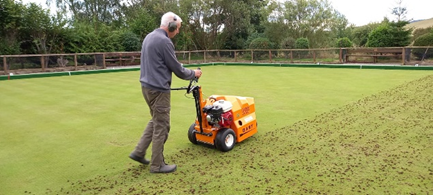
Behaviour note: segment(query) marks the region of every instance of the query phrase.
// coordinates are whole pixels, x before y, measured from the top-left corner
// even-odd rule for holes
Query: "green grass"
[[[194,104],[192,99],[185,98],[184,92],[176,91],[172,92],[171,132],[165,150],[168,163],[178,163],[178,170],[172,174],[150,174],[147,166],[141,166],[127,158],[138,140],[149,118],[148,109],[142,97],[138,77],[138,71],[87,75],[0,81],[0,187],[0,194],[155,194],[206,194],[226,194],[234,191],[240,194],[288,194],[292,193],[371,194],[425,193],[433,190],[433,165],[432,125],[433,117],[433,72],[427,71],[293,68],[232,66],[204,66],[200,84],[206,97],[215,94],[250,96],[255,98],[257,119],[259,124],[259,133],[244,142],[237,144],[231,152],[223,153],[211,148],[191,144],[186,135],[188,127],[194,120]],[[174,79],[172,87],[186,86],[186,81]]]

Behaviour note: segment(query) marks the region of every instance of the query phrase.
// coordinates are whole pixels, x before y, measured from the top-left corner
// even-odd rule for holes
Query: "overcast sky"
[[[328,0],[336,10],[345,15],[349,22],[354,24],[358,26],[367,24],[371,22],[381,22],[386,15],[390,20],[396,20],[395,16],[391,14],[392,12],[392,8],[397,7],[397,0]],[[416,20],[433,18],[433,0],[402,0],[402,6],[407,8],[407,19],[412,19]]]
[[[397,6],[397,0],[328,0],[334,8],[344,15],[345,15],[349,22],[359,26],[367,24],[371,22],[378,22],[382,21],[385,16],[394,21],[396,17],[391,14],[391,9]],[[416,20],[433,18],[433,0],[403,0],[403,7],[407,7],[407,19],[412,19]],[[46,7],[45,4],[46,0],[23,0],[23,3],[34,2],[41,5]],[[51,2],[55,2],[54,0]]]

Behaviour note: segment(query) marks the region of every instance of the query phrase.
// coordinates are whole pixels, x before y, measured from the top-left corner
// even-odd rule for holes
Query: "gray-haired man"
[[[142,44],[140,74],[140,80],[142,88],[142,94],[150,110],[151,118],[146,127],[134,151],[130,154],[130,158],[143,164],[150,164],[150,173],[170,173],[176,170],[177,165],[167,165],[164,160],[163,152],[165,143],[168,137],[170,129],[170,90],[173,72],[179,78],[186,80],[190,80],[195,77],[199,78],[202,74],[201,70],[193,70],[184,68],[178,61],[176,57],[173,43],[170,39],[177,35],[181,26],[182,19],[171,11],[162,16],[160,28],[156,29],[146,36]],[[143,157],[152,142],[152,154],[150,162]]]

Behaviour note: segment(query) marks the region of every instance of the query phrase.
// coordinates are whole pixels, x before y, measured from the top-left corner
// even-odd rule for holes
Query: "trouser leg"
[[[152,140],[153,134],[153,125],[154,125],[152,120],[150,120],[147,125],[140,139],[133,152],[133,154],[140,157],[144,157],[146,154],[146,152]]]
[[[168,129],[169,127],[165,125],[156,124],[155,126],[155,130],[152,142],[152,152],[151,165],[150,169],[155,171],[159,170],[160,166],[165,164],[164,159],[163,153],[164,149],[164,145],[168,137]]]
[[[154,171],[158,171],[161,165],[165,164],[164,159],[163,153],[164,149],[164,144],[168,138],[168,134],[170,129],[170,93],[164,93],[153,90],[148,90],[150,89],[143,88],[143,92],[145,99],[149,106],[151,111],[153,127],[153,132],[151,140],[152,144],[152,151],[151,164],[150,169]]]

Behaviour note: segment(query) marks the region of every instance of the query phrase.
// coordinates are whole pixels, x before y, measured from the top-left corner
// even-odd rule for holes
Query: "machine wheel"
[[[228,128],[224,128],[226,129],[221,129],[216,136],[215,142],[215,146],[220,150],[224,152],[226,152],[232,150],[234,147],[236,142],[236,138],[235,133],[232,129]]]
[[[190,127],[188,131],[188,137],[190,142],[194,144],[197,144],[196,133],[194,132],[195,130],[195,128],[194,128],[196,124],[194,122]]]

